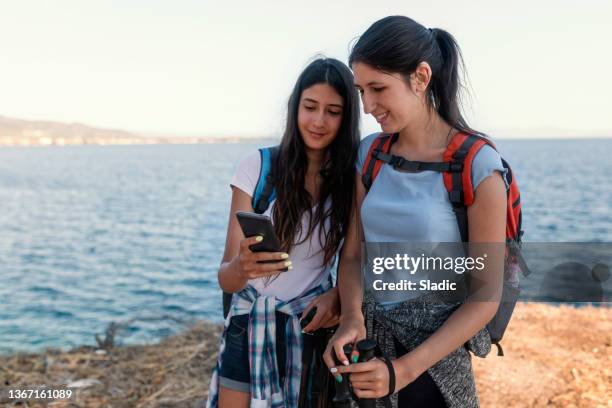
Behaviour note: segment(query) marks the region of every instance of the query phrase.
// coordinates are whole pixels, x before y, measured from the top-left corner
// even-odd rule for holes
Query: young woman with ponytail
[[[462,242],[456,218],[440,173],[433,171],[405,172],[385,163],[367,194],[360,176],[365,158],[378,133],[362,140],[357,161],[356,204],[340,261],[338,284],[341,303],[340,326],[325,352],[325,361],[339,382],[343,373],[349,373],[354,392],[360,398],[378,398],[389,395],[395,407],[478,407],[478,402],[468,349],[478,356],[485,356],[492,346],[485,326],[497,312],[503,269],[503,253],[487,266],[486,276],[470,275],[480,279],[495,296],[489,301],[467,301],[454,304],[428,303],[427,294],[384,304],[377,303],[363,285],[360,267],[362,242],[427,243]],[[458,132],[472,133],[461,113],[459,96],[462,59],[459,48],[452,35],[441,29],[429,29],[407,17],[391,16],[375,22],[359,39],[352,50],[349,60],[365,112],[375,117],[384,133],[395,135],[389,154],[420,162],[442,162],[448,144]],[[505,243],[506,210],[505,171],[500,157],[493,148],[486,146],[475,155],[471,173],[475,199],[468,211],[469,243]],[[376,340],[390,361],[379,359],[350,365],[342,351],[345,344],[353,344],[366,337]],[[331,353],[343,364],[335,365]],[[364,293],[363,298],[354,293]]]

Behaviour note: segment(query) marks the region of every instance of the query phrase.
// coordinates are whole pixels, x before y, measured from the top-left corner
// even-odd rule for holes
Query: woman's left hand
[[[349,366],[337,366],[337,374],[351,373],[349,378],[355,394],[358,398],[380,398],[389,394],[389,372],[385,363],[377,358],[366,362],[350,364]]]
[[[383,361],[378,358],[373,358],[372,360],[365,362],[351,364],[347,366],[342,365],[335,367],[335,371],[334,376],[346,373],[350,373],[350,381],[355,395],[360,398],[380,398],[397,391],[403,388],[416,379],[417,373],[409,372],[412,370],[404,370],[406,364],[401,364],[400,360],[392,360],[396,381],[394,390],[389,389],[390,372],[387,366]]]
[[[310,323],[302,329],[304,332],[309,333],[321,328],[332,327],[338,324],[339,320],[340,306],[338,290],[335,286],[313,300],[306,308],[301,315],[306,316],[311,309],[316,306],[317,307],[317,311]]]

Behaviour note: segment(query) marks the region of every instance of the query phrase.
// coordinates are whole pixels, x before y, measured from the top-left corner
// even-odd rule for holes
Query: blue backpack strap
[[[276,195],[274,187],[274,164],[278,156],[279,146],[272,146],[274,147],[259,148],[261,160],[260,173],[252,198],[252,206],[255,212],[255,213],[262,214],[267,210],[271,202],[275,199]]]
[[[251,203],[255,213],[262,214],[267,210],[270,204],[275,198],[276,195],[274,187],[274,164],[278,156],[279,146],[275,146],[259,149],[261,160],[260,172],[258,180],[254,190]],[[223,292],[223,315],[225,319],[228,315],[232,300],[232,293]]]

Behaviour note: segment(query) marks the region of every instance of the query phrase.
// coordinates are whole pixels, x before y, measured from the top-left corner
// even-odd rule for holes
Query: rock
[[[83,379],[75,381],[74,381],[68,384],[67,385],[68,388],[86,388],[90,387],[94,385],[98,385],[102,384],[99,380],[95,379]]]

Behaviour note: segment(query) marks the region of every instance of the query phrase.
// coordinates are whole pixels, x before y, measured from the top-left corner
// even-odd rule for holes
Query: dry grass
[[[553,307],[542,304],[519,304],[503,343],[506,356],[502,358],[491,354],[487,359],[473,359],[482,407],[599,407],[612,408],[612,309],[587,307],[578,309],[569,307]],[[79,389],[75,402],[68,404],[49,404],[48,407],[140,407],[200,407],[206,399],[209,380],[216,357],[219,326],[199,322],[182,334],[168,338],[157,345],[144,346],[112,347],[103,355],[97,354],[94,348],[84,347],[64,353],[49,351],[40,354],[18,355],[0,358],[0,383],[13,387],[38,385],[59,386],[78,380],[92,380],[93,385]],[[19,405],[0,402],[0,406],[42,407],[42,404]]]
[[[182,334],[168,338],[156,345],[119,347],[112,348],[102,355],[96,353],[95,348],[84,347],[64,353],[49,351],[40,354],[18,355],[0,358],[0,382],[14,388],[36,385],[58,386],[79,380],[92,380],[93,385],[78,390],[77,399],[69,404],[49,404],[49,407],[111,407],[115,408],[140,407],[200,407],[207,396],[209,377],[215,362],[219,335],[221,327],[200,322]],[[31,403],[30,407],[43,407],[41,403]],[[26,406],[6,403],[0,406]]]

